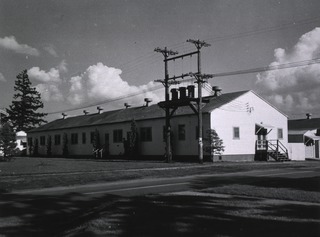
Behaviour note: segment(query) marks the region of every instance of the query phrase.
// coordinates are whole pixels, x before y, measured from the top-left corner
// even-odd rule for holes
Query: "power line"
[[[308,18],[297,21],[292,22],[271,27],[267,27],[259,29],[227,35],[208,38],[205,40],[211,43],[223,41],[225,40],[241,38],[271,32],[290,28],[295,27],[302,25],[320,21],[320,17],[315,17],[311,18]],[[148,63],[155,58],[160,58],[154,54],[150,51],[147,55],[140,56],[133,60],[119,65],[118,67],[122,67],[124,66],[129,68],[122,69],[124,75],[125,74],[134,71],[147,61]],[[181,53],[187,52],[191,50],[191,46],[185,42],[180,42],[167,46],[175,50],[177,50]],[[183,48],[183,50],[180,49]]]
[[[264,72],[273,70],[277,70],[307,66],[320,63],[320,58],[313,58],[315,59],[293,62],[289,63],[270,66],[256,68],[227,72],[212,74],[214,78],[216,77],[220,77],[236,75],[248,74],[255,73]],[[140,95],[149,92],[157,90],[162,88],[161,84],[155,86],[151,87],[147,90],[141,91],[143,92],[132,93],[125,96],[122,96],[111,99],[98,102],[90,104],[69,109],[56,111],[47,113],[48,115],[60,113],[65,112],[73,111],[90,107],[104,104],[124,99]],[[191,79],[185,79],[182,81],[176,81],[180,82],[191,82],[195,80],[194,78],[189,78]]]
[[[148,90],[144,90],[139,92],[128,94],[124,96],[115,97],[115,98],[97,102],[89,104],[82,106],[74,107],[70,109],[61,110],[47,113],[49,115],[60,113],[68,112],[91,107],[96,106],[102,105],[104,104],[113,102],[140,95],[153,91],[161,89],[162,87],[161,85],[157,85],[152,87],[151,86]]]

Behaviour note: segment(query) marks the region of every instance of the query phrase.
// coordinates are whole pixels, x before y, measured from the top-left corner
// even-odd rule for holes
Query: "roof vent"
[[[172,88],[174,89],[171,89],[172,96],[172,100],[174,101],[178,100],[178,90],[176,88]]]
[[[146,107],[150,106],[149,105],[150,102],[151,104],[152,100],[151,98],[145,98],[144,100],[146,103]]]
[[[188,95],[189,98],[194,98],[195,96],[195,86],[193,85],[189,85],[188,87],[187,85]]]
[[[86,115],[90,113],[86,110],[83,110],[84,115]]]
[[[221,95],[221,93],[222,89],[218,86],[214,86],[213,85],[212,90],[214,93],[215,98],[216,97]]]
[[[124,105],[126,109],[132,106],[128,103],[124,103]]]
[[[307,113],[306,116],[307,119],[311,119],[312,114],[311,113]]]
[[[103,108],[99,106],[97,107],[98,113],[99,114],[101,114],[103,110]]]
[[[68,116],[67,115],[66,113],[62,113],[62,119],[64,119]]]

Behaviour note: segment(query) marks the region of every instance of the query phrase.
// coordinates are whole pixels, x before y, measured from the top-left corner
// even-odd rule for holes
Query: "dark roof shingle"
[[[50,122],[39,127],[31,130],[30,129],[29,133],[44,131],[64,129],[74,128],[79,127],[92,126],[130,121],[133,119],[137,121],[140,120],[152,119],[161,118],[165,117],[165,111],[156,104],[148,106],[127,108],[117,110],[109,111],[99,114],[92,114],[70,117],[64,119],[60,119]],[[223,94],[217,97],[212,96],[208,97],[209,101],[203,109],[203,113],[208,113],[221,106],[228,103],[249,91],[241,91],[239,92],[229,93]],[[178,108],[175,113],[175,116],[183,115],[192,114],[194,113],[189,106],[184,106]]]

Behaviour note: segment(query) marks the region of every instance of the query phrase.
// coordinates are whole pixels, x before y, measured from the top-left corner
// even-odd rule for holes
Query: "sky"
[[[182,54],[195,51],[195,46],[185,40],[192,39],[204,40],[212,46],[201,48],[201,72],[211,74],[216,74],[303,61],[320,57],[320,0],[245,0],[128,0],[0,0],[0,108],[7,108],[13,101],[15,77],[23,70],[27,69],[30,80],[40,93],[44,106],[43,111],[49,114],[46,120],[61,118],[61,111],[73,116],[82,113],[83,107],[93,105],[85,109],[91,112],[96,112],[96,105],[101,104],[105,111],[124,108],[123,104],[128,103],[134,106],[144,105],[144,98],[149,97],[156,103],[164,99],[164,91],[162,85],[153,81],[164,78],[164,70],[163,55],[153,51],[158,47],[162,48],[167,47]],[[208,85],[221,87],[223,93],[246,90],[253,90],[267,100],[290,118],[304,118],[306,113],[312,113],[314,117],[320,117],[320,63],[307,66],[255,73],[218,77],[209,80]],[[169,76],[196,71],[196,56],[169,62]],[[192,82],[184,82],[178,86],[186,86]]]

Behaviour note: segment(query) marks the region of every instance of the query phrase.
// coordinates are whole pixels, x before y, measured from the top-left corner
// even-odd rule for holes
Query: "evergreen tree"
[[[27,70],[23,70],[17,77],[14,88],[15,92],[12,103],[7,110],[8,115],[7,119],[10,120],[17,132],[18,131],[27,131],[35,126],[39,125],[44,122],[47,122],[42,118],[48,114],[35,112],[39,109],[43,108],[43,104],[41,100],[41,96],[39,92],[33,87],[31,87],[31,83],[28,77]]]
[[[14,155],[16,144],[15,133],[9,123],[7,122],[8,123],[4,123],[0,128],[0,150],[3,152],[4,160],[9,160],[7,159],[13,155]]]
[[[64,133],[63,136],[63,148],[62,152],[63,156],[67,156],[69,155],[68,144],[68,137],[67,133]]]
[[[52,154],[52,140],[51,135],[48,136],[47,145],[47,156],[49,156],[49,158]]]
[[[127,141],[128,143],[129,154],[131,157],[135,157],[138,156],[139,152],[138,134],[138,128],[135,120],[132,120],[131,123],[131,130],[129,134],[129,141]]]
[[[210,154],[212,158],[212,162],[213,160],[213,156],[216,155],[220,155],[223,153],[224,149],[223,140],[221,139],[220,138],[217,133],[214,129],[211,129],[207,130],[207,135],[204,139],[205,143],[204,150]]]

